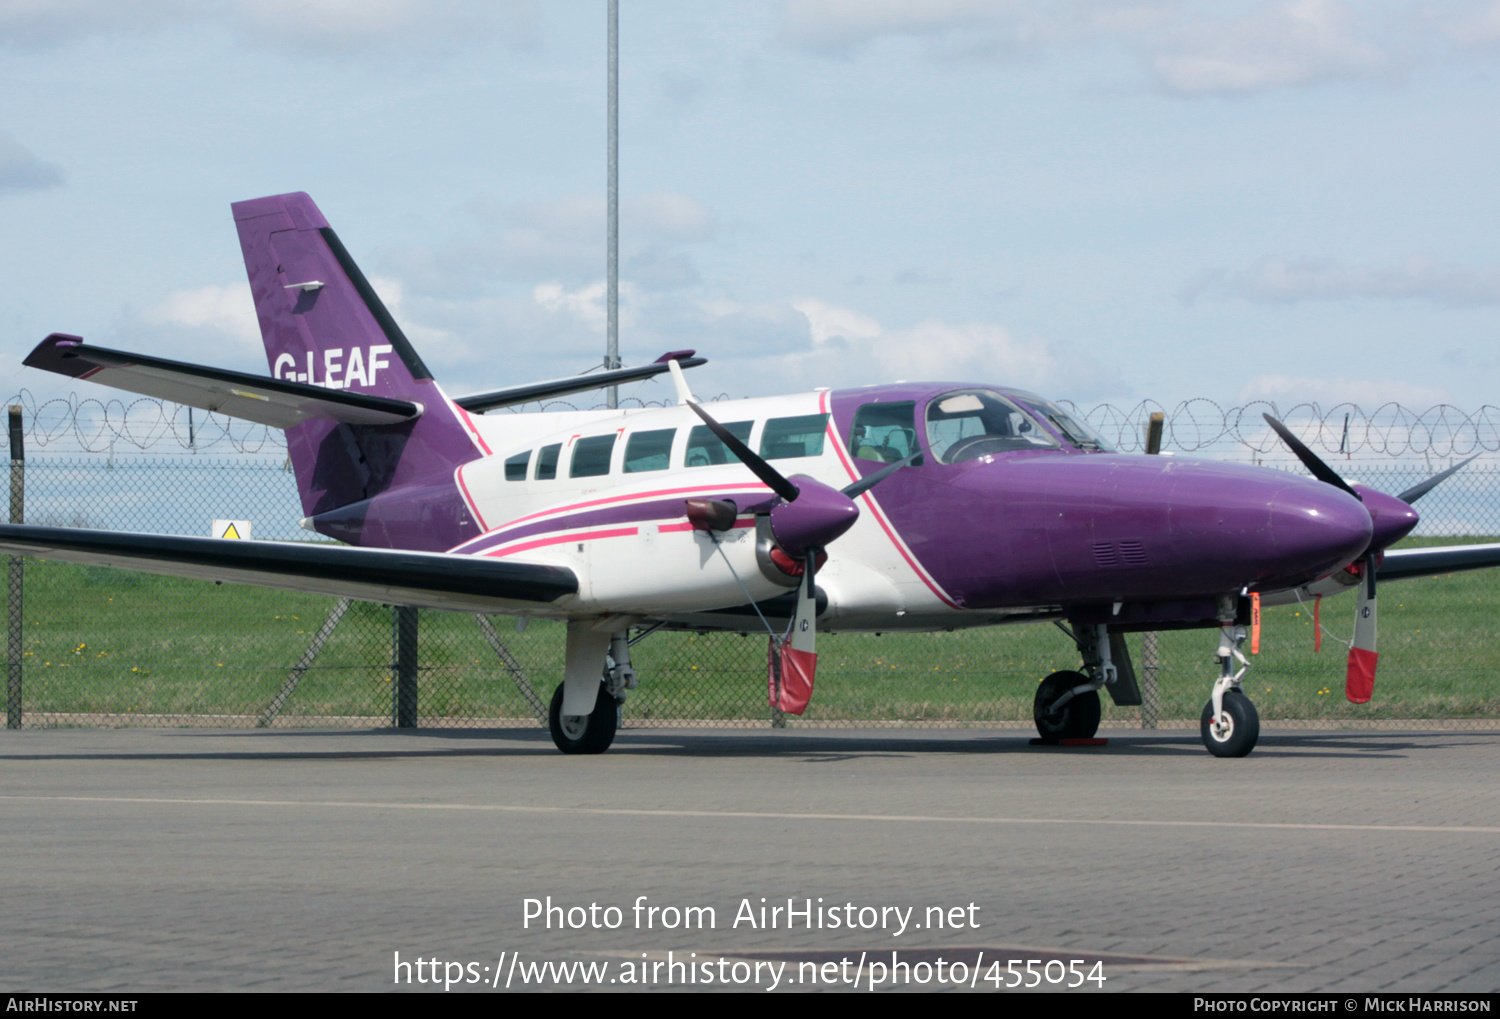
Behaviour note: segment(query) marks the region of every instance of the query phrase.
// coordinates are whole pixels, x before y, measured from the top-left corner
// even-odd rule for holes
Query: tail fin
[[[452,481],[456,467],[484,455],[475,436],[445,395],[308,194],[294,193],[236,203],[232,207],[271,373],[275,378],[420,403],[424,412],[415,420],[391,425],[362,425],[313,420],[287,430],[287,441],[305,512],[318,531],[354,543],[416,548],[448,548],[478,532]],[[413,506],[396,507],[412,499],[422,501],[421,511],[412,517]]]

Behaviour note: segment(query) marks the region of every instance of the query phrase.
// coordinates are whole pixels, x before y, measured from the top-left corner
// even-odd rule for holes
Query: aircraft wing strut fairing
[[[602,752],[614,738],[618,704],[636,683],[626,636],[638,625],[753,630],[763,615],[789,628],[786,640],[773,639],[772,699],[798,711],[812,686],[815,632],[948,629],[1045,619],[1065,621],[1083,662],[1040,683],[1034,707],[1038,732],[1054,740],[1094,735],[1102,689],[1120,704],[1140,703],[1123,632],[1188,627],[1216,628],[1218,673],[1200,723],[1205,744],[1217,756],[1243,756],[1254,748],[1260,726],[1236,667],[1253,594],[1270,603],[1358,588],[1360,622],[1349,666],[1350,699],[1368,699],[1374,676],[1376,581],[1500,565],[1500,546],[1386,551],[1418,522],[1412,504],[1451,470],[1395,497],[1344,482],[1278,422],[1271,422],[1315,477],[1179,457],[1123,456],[1058,406],[1032,393],[975,382],[904,384],[698,405],[679,370],[704,362],[690,351],[671,352],[649,365],[449,398],[310,198],[296,192],[232,206],[270,371],[256,376],[97,347],[75,336],[52,334],[25,359],[29,366],[284,428],[307,527],[346,545],[278,544],[0,525],[0,550],[75,561],[438,608],[547,616],[568,621],[565,675],[552,700],[551,735],[564,752]],[[646,378],[672,373],[677,407],[483,416],[486,411]]]

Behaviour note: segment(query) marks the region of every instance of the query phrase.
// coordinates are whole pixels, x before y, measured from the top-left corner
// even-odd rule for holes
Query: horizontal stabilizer
[[[363,425],[395,424],[419,417],[423,408],[413,402],[191,364],[93,346],[74,336],[53,333],[34,349],[23,362],[28,366],[281,429],[316,419]]]
[[[681,368],[695,367],[707,363],[707,359],[692,356],[695,352],[690,350],[668,353],[651,364],[531,384],[454,398],[454,403],[472,413],[481,413],[489,410],[543,400],[646,379],[670,371],[670,361],[676,360]]]
[[[1430,576],[1500,566],[1500,543],[1473,545],[1387,550],[1376,574],[1378,581]]]
[[[579,583],[572,571],[562,567],[506,561],[485,557],[364,548],[309,542],[278,542],[171,536],[80,529],[0,524],[0,551],[68,562],[120,567],[151,573],[240,583],[418,607],[492,613],[538,607],[577,592]]]

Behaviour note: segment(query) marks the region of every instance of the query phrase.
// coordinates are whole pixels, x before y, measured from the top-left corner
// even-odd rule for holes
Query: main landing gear
[[[1089,739],[1095,735],[1100,721],[1101,707],[1098,689],[1083,673],[1074,671],[1058,671],[1047,676],[1038,687],[1033,706],[1034,720],[1039,734],[1044,740]]]
[[[1139,695],[1127,649],[1120,634],[1111,635],[1103,624],[1080,624],[1071,630],[1059,623],[1059,627],[1073,639],[1083,660],[1083,671],[1059,671],[1047,676],[1040,684],[1034,697],[1033,718],[1042,741],[1049,743],[1075,739],[1091,739],[1096,733],[1101,717],[1100,689],[1107,687],[1116,704],[1140,704]]]
[[[602,680],[597,683],[592,710],[587,714],[564,714],[568,678],[557,687],[551,701],[549,713],[549,730],[556,747],[565,754],[601,754],[611,746],[619,724],[620,706],[624,703],[628,691],[636,686],[636,676],[630,661],[628,632],[609,634]],[[599,662],[591,653],[604,648],[594,646],[600,636],[591,632],[587,626],[571,622],[569,632],[569,651],[565,674],[579,675],[580,671],[589,669],[588,661]],[[593,682],[585,671],[581,678],[584,683]],[[598,677],[598,664],[593,664],[592,677]]]
[[[564,698],[564,687],[560,683],[551,700],[549,715],[549,727],[553,741],[559,750],[567,754],[596,754],[604,752],[611,745],[618,726],[619,704],[601,683],[599,687],[595,705],[591,713],[586,715],[564,715],[562,711]]]
[[[1107,690],[1118,707],[1143,703],[1128,650],[1121,633],[1110,634],[1106,625],[1078,623],[1072,629],[1060,623],[1056,624],[1074,640],[1084,663],[1081,671],[1059,671],[1048,676],[1038,685],[1033,704],[1034,723],[1043,742],[1093,738],[1101,718],[1100,690]],[[1219,641],[1216,657],[1220,672],[1199,722],[1204,745],[1217,757],[1242,757],[1248,755],[1258,743],[1260,725],[1257,711],[1240,686],[1249,663],[1239,649],[1247,638],[1246,627],[1237,623],[1239,604],[1233,595],[1218,601]]]

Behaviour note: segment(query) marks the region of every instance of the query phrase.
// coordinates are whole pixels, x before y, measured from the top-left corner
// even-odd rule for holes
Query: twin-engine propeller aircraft
[[[298,192],[237,203],[232,206],[270,368],[269,378],[95,347],[74,336],[52,334],[26,357],[26,365],[284,429],[308,529],[347,544],[246,542],[15,525],[0,526],[0,550],[66,560],[442,609],[566,619],[565,677],[551,701],[551,735],[564,753],[603,752],[614,739],[619,704],[635,684],[628,634],[655,627],[748,630],[785,626],[790,638],[772,640],[769,675],[773,704],[799,712],[811,691],[815,632],[930,630],[1054,620],[1077,642],[1082,670],[1053,673],[1038,686],[1034,719],[1044,738],[1090,738],[1100,722],[1100,688],[1122,706],[1141,702],[1122,634],[1172,628],[1217,628],[1219,674],[1201,718],[1203,741],[1216,756],[1244,756],[1258,740],[1259,720],[1239,681],[1251,596],[1283,601],[1359,587],[1361,620],[1350,662],[1350,697],[1368,699],[1374,672],[1375,580],[1500,565],[1500,545],[1386,552],[1418,522],[1411,503],[1451,471],[1396,497],[1348,484],[1272,420],[1318,480],[1273,470],[1177,457],[1122,455],[1060,406],[1028,392],[973,382],[902,384],[715,403],[711,414],[692,398],[681,369],[704,363],[681,350],[645,366],[453,398],[442,390],[310,198]],[[648,377],[670,371],[679,405],[665,408],[484,416],[483,412]]]

